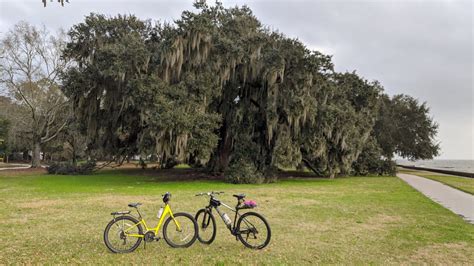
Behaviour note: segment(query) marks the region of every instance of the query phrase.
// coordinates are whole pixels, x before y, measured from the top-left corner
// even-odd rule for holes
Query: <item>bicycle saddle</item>
[[[233,196],[237,198],[239,200],[240,200],[244,198],[245,198],[246,195],[244,194],[234,194]]]
[[[131,207],[136,208],[141,205],[143,204],[140,203],[129,203],[128,206]]]

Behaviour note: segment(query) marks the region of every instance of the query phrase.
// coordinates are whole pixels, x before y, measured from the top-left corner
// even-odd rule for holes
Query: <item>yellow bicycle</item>
[[[147,242],[157,241],[161,238],[158,235],[158,231],[163,223],[163,237],[170,246],[176,248],[182,248],[191,246],[197,238],[198,231],[198,227],[194,217],[186,213],[179,213],[173,214],[169,205],[171,194],[167,192],[163,197],[163,201],[166,206],[160,208],[157,216],[159,219],[157,226],[153,228],[148,227],[138,208],[142,203],[131,203],[127,206],[137,209],[138,217],[130,215],[131,211],[122,211],[110,213],[115,217],[107,225],[104,232],[104,240],[105,244],[109,250],[115,253],[125,253],[132,252],[139,246],[142,241]],[[170,217],[165,221],[166,216]]]

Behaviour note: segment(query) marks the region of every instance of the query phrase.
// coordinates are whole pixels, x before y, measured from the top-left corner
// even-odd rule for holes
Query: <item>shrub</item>
[[[85,163],[80,165],[76,167],[76,170],[77,174],[90,174],[96,169],[97,165],[95,161],[93,160],[89,160],[91,161],[86,161]]]
[[[240,161],[232,164],[225,172],[225,181],[230,183],[237,184],[259,184],[263,183],[264,179],[262,175],[256,168],[252,163],[249,163]]]
[[[392,160],[384,158],[381,153],[381,150],[377,143],[375,139],[371,138],[368,142],[356,161],[352,165],[352,174],[361,176],[372,175],[392,175],[392,176],[396,174],[396,164]]]
[[[395,161],[389,160],[387,159],[383,161],[380,171],[383,174],[381,175],[386,175],[395,176],[396,174],[396,165]]]
[[[88,161],[80,165],[74,166],[72,163],[68,162],[54,162],[50,164],[47,168],[48,175],[49,174],[70,175],[76,174],[83,175],[90,174],[95,170],[96,166],[96,162],[94,161]]]
[[[63,167],[62,166],[60,162],[52,162],[46,169],[49,175],[50,174],[55,174],[61,170],[59,169]]]
[[[170,169],[179,164],[179,162],[173,158],[170,158],[166,159],[163,163],[162,161],[161,168],[166,169]]]
[[[273,183],[277,182],[278,178],[277,172],[278,172],[277,168],[275,167],[268,167],[266,171],[264,173],[264,182],[267,183]]]

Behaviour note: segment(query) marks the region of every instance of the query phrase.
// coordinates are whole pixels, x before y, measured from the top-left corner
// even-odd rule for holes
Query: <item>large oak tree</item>
[[[170,159],[205,165],[214,172],[224,172],[230,169],[249,169],[270,178],[279,166],[296,166],[304,163],[316,173],[333,177],[340,174],[348,174],[368,143],[374,145],[373,129],[385,99],[382,86],[377,82],[370,82],[353,73],[338,73],[334,71],[331,57],[308,49],[299,41],[269,30],[261,24],[248,7],[224,8],[220,3],[209,7],[202,1],[195,4],[198,12],[185,11],[175,24],[155,24],[130,16],[108,17],[92,14],[69,31],[70,40],[64,55],[77,63],[65,75],[65,93],[71,98],[77,115],[90,139],[90,150],[100,150],[117,158],[135,154],[156,155],[165,165]],[[432,147],[432,153],[438,149],[431,138],[424,143]],[[429,120],[421,126],[425,128],[434,124]],[[414,125],[404,121],[407,128]]]

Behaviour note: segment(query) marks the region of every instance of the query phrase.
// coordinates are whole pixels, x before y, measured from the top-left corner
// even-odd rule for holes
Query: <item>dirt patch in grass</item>
[[[42,200],[37,200],[24,202],[16,203],[17,207],[22,208],[42,209],[43,208],[51,208],[66,203],[66,201],[64,200],[58,200],[44,199]]]
[[[366,218],[359,218],[355,217],[337,225],[330,226],[330,224],[322,225],[318,225],[319,228],[325,228],[331,231],[336,231],[342,236],[346,237],[350,235],[362,238],[367,238],[376,235],[384,234],[389,232],[391,228],[400,226],[403,222],[402,217],[398,216],[392,216],[384,214],[379,214],[372,217]]]
[[[12,164],[0,163],[0,169],[4,168],[8,168],[23,167],[24,167],[29,165],[19,164]]]
[[[26,168],[24,169],[19,169],[1,170],[0,173],[0,177],[12,177],[16,176],[33,175],[38,175],[45,174],[47,173],[46,169],[42,168]]]
[[[448,243],[429,245],[424,247],[418,248],[410,258],[412,262],[417,263],[443,265],[448,265],[453,263],[458,264],[472,263],[474,260],[473,246],[461,241],[460,243]]]
[[[375,227],[378,225],[389,224],[393,224],[401,222],[402,218],[399,216],[394,216],[383,214],[379,214],[369,219],[368,224]]]
[[[82,202],[82,204],[89,205],[99,205],[105,208],[110,208],[110,210],[115,210],[112,208],[121,208],[126,209],[128,204],[138,202],[142,203],[142,208],[152,205],[156,207],[158,198],[160,197],[156,196],[129,196],[119,195],[121,196],[113,195],[105,195],[107,196],[89,197]]]

